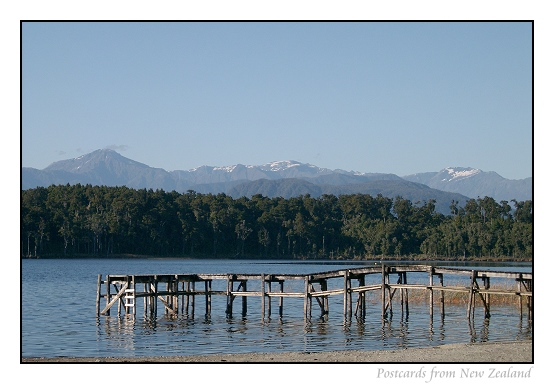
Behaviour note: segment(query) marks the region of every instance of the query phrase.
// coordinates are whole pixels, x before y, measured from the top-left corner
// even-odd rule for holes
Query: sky
[[[533,176],[533,24],[529,22],[48,22],[22,22],[21,66],[21,166],[42,169],[56,161],[77,157],[98,149],[112,148],[125,157],[165,170],[188,170],[199,166],[258,165],[281,160],[294,160],[332,169],[363,172],[392,173],[401,176],[453,167],[470,167],[496,172],[509,180]]]

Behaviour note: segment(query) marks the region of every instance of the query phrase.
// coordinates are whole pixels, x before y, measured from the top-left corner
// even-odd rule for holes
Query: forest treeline
[[[398,197],[394,199],[378,195],[355,194],[351,195],[325,195],[315,198],[308,195],[291,198],[270,198],[259,195],[234,199],[225,194],[202,194],[192,191],[182,192],[70,184],[21,190],[21,257],[109,257],[115,255],[136,255],[198,257],[244,257],[357,259],[426,257],[430,259],[531,260],[533,251],[533,216],[532,201],[496,201],[489,197],[468,200],[462,207],[456,200],[451,203],[451,215],[436,213],[434,201],[414,202]]]

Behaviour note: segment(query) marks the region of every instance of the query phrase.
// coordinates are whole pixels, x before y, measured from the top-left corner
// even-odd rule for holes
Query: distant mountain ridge
[[[513,199],[520,201],[527,200],[532,200],[532,190],[533,186],[531,177],[519,180],[512,180],[506,179],[495,172],[486,172],[473,168],[449,167],[437,172],[428,172],[405,176],[404,179],[410,181],[423,184],[433,188],[448,192],[456,192],[474,198],[489,196],[493,198],[498,202],[503,200],[510,201]]]
[[[114,186],[125,186],[136,189],[146,188],[172,190],[182,193],[191,190],[201,193],[225,193],[233,197],[250,196],[260,193],[269,197],[281,196],[287,198],[309,193],[314,197],[324,194],[338,195],[355,193],[380,194],[387,197],[401,196],[414,202],[437,199],[437,211],[448,214],[450,202],[454,199],[462,204],[469,198],[489,196],[498,200],[532,200],[532,179],[508,180],[493,172],[484,172],[470,168],[447,168],[439,172],[428,172],[402,177],[393,174],[379,173],[364,173],[323,168],[290,160],[273,162],[258,166],[239,164],[225,167],[203,166],[188,170],[164,171],[127,158],[112,150],[103,149],[72,159],[58,161],[41,170],[26,167],[22,168],[21,188],[26,189],[55,184],[84,184]]]

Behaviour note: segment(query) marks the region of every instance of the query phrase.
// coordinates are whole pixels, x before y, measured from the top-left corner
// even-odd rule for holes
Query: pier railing
[[[409,316],[409,290],[422,290],[428,293],[429,313],[432,321],[435,301],[439,304],[441,318],[445,316],[445,292],[460,292],[467,295],[467,318],[473,318],[477,304],[483,304],[485,318],[491,317],[491,295],[512,295],[518,297],[520,318],[525,313],[529,320],[533,317],[533,273],[435,267],[427,265],[391,265],[383,264],[378,266],[305,274],[197,274],[107,275],[104,279],[98,274],[96,302],[97,316],[110,315],[112,310],[117,310],[118,315],[136,315],[141,300],[145,316],[157,317],[160,302],[166,315],[194,314],[196,307],[203,304],[206,316],[210,316],[212,309],[212,295],[226,295],[226,306],[222,309],[229,318],[233,315],[233,306],[236,298],[241,298],[241,314],[246,315],[248,297],[260,297],[262,320],[271,315],[273,299],[277,299],[278,314],[283,317],[283,303],[285,298],[304,299],[303,311],[305,319],[311,318],[314,298],[323,316],[329,313],[329,296],[342,296],[342,311],[346,319],[355,316],[365,317],[367,305],[366,293],[373,291],[380,293],[381,317],[392,316],[393,297],[398,294],[402,316]],[[515,282],[510,288],[491,288],[491,278]],[[297,289],[284,290],[285,282],[296,282]],[[219,289],[213,289],[213,282],[218,282]],[[353,294],[356,301],[353,309]],[[439,299],[435,300],[435,295],[439,295]]]

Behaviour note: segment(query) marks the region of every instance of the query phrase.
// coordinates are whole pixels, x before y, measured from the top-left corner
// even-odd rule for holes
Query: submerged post
[[[327,315],[329,312],[329,297],[330,296],[327,295],[323,296],[323,311],[322,315]],[[327,291],[328,289],[327,283],[327,279],[323,279],[321,283],[321,290],[323,291]]]
[[[307,276],[305,276],[304,281],[304,317],[306,321],[309,317],[308,305],[309,289],[309,277]]]
[[[405,318],[408,319],[409,315],[409,302],[408,297],[409,299],[408,290],[409,289],[405,289],[405,314],[406,312]],[[407,272],[403,272],[403,283],[406,284],[407,284]]]
[[[106,278],[106,307],[108,307],[108,309],[106,312],[107,317],[108,316],[110,315],[110,311],[109,304],[111,300],[110,289],[110,275],[107,275]]]
[[[227,290],[226,294],[227,298],[227,303],[226,314],[228,318],[232,318],[232,305],[233,299],[231,295],[231,293],[233,290],[233,283],[232,276],[228,274],[227,279]]]
[[[385,317],[386,308],[385,304],[386,298],[386,282],[385,278],[386,272],[386,268],[385,264],[382,264],[381,289],[381,294],[382,314],[382,319],[386,318]]]
[[[441,289],[440,294],[440,306],[441,316],[441,320],[444,320],[445,315],[444,306],[445,298],[444,294],[444,290]],[[444,285],[444,280],[442,272],[440,275],[439,273],[439,282],[441,287],[445,286]]]
[[[261,306],[262,318],[262,322],[266,321],[265,320],[265,276],[262,272],[261,277]]]
[[[344,301],[343,305],[344,317],[347,318],[351,318],[352,314],[352,310],[351,291],[350,271],[348,270],[343,271],[344,277],[344,284],[343,301]]]
[[[243,317],[246,316],[247,312],[247,297],[246,295],[242,297],[242,315]],[[241,281],[243,293],[247,291],[247,280]]]
[[[272,296],[268,295],[267,300],[267,310],[268,318],[272,317],[271,316],[271,297]],[[268,289],[267,290],[270,295],[271,291],[271,275],[267,283],[268,287],[267,287]]]
[[[100,305],[101,295],[102,275],[100,274],[98,275],[97,284],[96,304],[96,312],[98,318],[100,315]]]
[[[476,271],[472,269],[471,273],[469,291],[468,305],[467,312],[467,318],[470,319],[471,317],[472,310],[474,305],[474,287],[476,275]]]
[[[283,295],[279,296],[279,316],[282,317],[283,315]],[[280,293],[283,293],[284,291],[284,281],[280,280],[282,281],[279,281],[279,287]]]
[[[431,322],[433,318],[433,278],[434,268],[432,267],[430,267],[429,272],[429,311]]]

